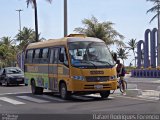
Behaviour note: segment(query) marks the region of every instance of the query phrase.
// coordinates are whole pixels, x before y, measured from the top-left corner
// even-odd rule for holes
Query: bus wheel
[[[31,82],[31,90],[33,94],[43,94],[43,88],[41,87],[36,87],[35,82],[33,79]]]
[[[108,98],[110,94],[110,90],[106,91],[104,91],[100,92],[100,95],[102,99],[107,98]]]
[[[67,91],[67,88],[65,83],[61,83],[60,86],[60,92],[61,98],[67,100],[65,99],[69,99],[71,94],[69,94],[71,93]]]

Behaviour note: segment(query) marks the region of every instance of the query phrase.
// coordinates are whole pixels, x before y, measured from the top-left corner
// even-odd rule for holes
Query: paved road
[[[83,97],[75,96],[70,100],[64,100],[60,99],[58,95],[53,96],[53,95],[45,93],[44,95],[33,95],[29,93],[20,93],[22,94],[2,95],[0,97],[0,112],[3,113],[25,113],[29,114],[34,113],[43,114],[41,113],[46,113],[57,114],[55,113],[64,114],[87,114],[100,112],[105,113],[140,113],[159,113],[160,109],[160,105],[158,100],[149,100],[142,98],[134,98],[125,96],[117,95],[112,95],[107,99],[103,100],[102,101],[98,95],[87,96]]]
[[[59,95],[54,95],[51,93],[46,91],[43,95],[32,95],[30,90],[30,86],[26,86],[20,85],[22,86],[12,86],[6,87],[0,86],[0,113],[7,113],[11,114],[11,113],[15,114],[19,113],[20,114],[70,114],[89,114],[91,115],[96,113],[109,114],[123,114],[133,114],[137,113],[138,114],[149,113],[151,114],[160,113],[160,101],[157,95],[155,98],[152,93],[153,93],[153,91],[149,91],[145,92],[146,93],[141,96],[134,97],[122,96],[118,90],[117,90],[115,94],[110,95],[109,99],[101,100],[99,95],[81,96],[75,96],[70,100],[62,100]],[[129,83],[133,83],[138,83],[138,87],[143,88],[143,94],[145,90],[150,90],[154,89],[157,84],[159,85],[159,83],[141,82],[138,80],[134,82],[134,79],[130,80],[127,78]],[[158,81],[157,79],[153,82]]]
[[[30,86],[29,88],[27,85],[27,87],[23,85],[18,85],[20,86],[11,85],[13,86],[7,86],[9,87],[4,86],[0,86],[0,95],[4,94],[8,94],[7,93],[9,94],[12,93],[10,94],[15,93],[20,93],[31,92]]]

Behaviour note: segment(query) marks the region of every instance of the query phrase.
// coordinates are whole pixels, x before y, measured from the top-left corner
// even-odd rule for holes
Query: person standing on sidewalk
[[[121,63],[120,64],[120,60],[118,60],[116,61],[117,67],[116,68],[117,74],[117,78],[120,77],[120,79],[119,79],[122,84],[122,88],[124,92],[123,91],[123,95],[126,95],[125,85],[124,81],[125,73],[126,73],[124,65]]]

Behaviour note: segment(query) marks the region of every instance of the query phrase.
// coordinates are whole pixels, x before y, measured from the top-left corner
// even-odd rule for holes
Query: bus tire
[[[71,94],[69,94],[71,93],[67,91],[67,87],[65,83],[63,81],[60,85],[60,94],[61,98],[65,100],[70,99]]]
[[[100,95],[102,99],[107,98],[108,98],[110,94],[110,90],[106,91],[104,91],[100,92]]]
[[[2,83],[0,81],[0,86],[2,86]]]
[[[33,79],[31,82],[31,88],[32,94],[43,94],[43,88],[41,87],[36,87],[35,81]]]

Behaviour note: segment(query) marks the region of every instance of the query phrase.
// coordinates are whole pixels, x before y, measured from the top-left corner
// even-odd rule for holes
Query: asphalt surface
[[[4,114],[11,114],[23,116],[23,118],[30,119],[32,118],[26,118],[30,115],[27,114],[31,114],[31,116],[38,114],[42,114],[57,115],[63,119],[64,118],[65,120],[65,115],[72,115],[73,118],[70,118],[71,120],[76,118],[78,117],[73,115],[79,115],[81,116],[77,118],[85,119],[92,119],[93,115],[96,114],[121,114],[159,114],[160,112],[160,106],[159,91],[156,91],[157,87],[160,86],[160,79],[148,79],[130,78],[130,76],[126,76],[126,81],[127,80],[128,84],[136,84],[138,88],[142,90],[143,91],[143,95],[135,97],[133,97],[123,96],[118,90],[114,93],[116,94],[111,94],[109,98],[102,100],[98,94],[94,95],[84,96],[72,96],[72,99],[68,100],[62,100],[58,94],[54,94],[48,91],[47,91],[42,95],[32,95],[31,93],[30,86],[26,86],[22,85],[18,86],[11,86],[7,87],[3,86],[0,86],[0,119],[4,117]],[[54,116],[50,116],[51,120]],[[41,116],[42,119],[45,116]],[[57,120],[61,120],[58,117]],[[84,116],[84,115],[88,115],[89,116]],[[157,92],[155,95],[155,91]]]
[[[159,113],[160,109],[160,105],[159,103],[160,101],[143,99],[139,98],[134,98],[125,96],[117,95],[118,96],[111,95],[108,99],[102,100],[98,97],[97,96],[81,97],[74,97],[70,100],[64,100],[66,101],[61,100],[59,96],[55,96],[46,94],[46,96],[50,96],[48,98],[41,95],[42,96],[33,95],[29,93],[21,93],[23,94],[6,95],[0,96],[0,100],[2,98],[8,98],[12,100],[15,100],[21,103],[16,104],[12,104],[16,102],[9,103],[5,101],[0,101],[1,106],[0,107],[0,112],[3,113],[11,113],[36,114],[84,114],[103,113],[118,113],[116,114],[123,113],[127,114],[144,113]],[[28,98],[30,99],[25,99]]]

